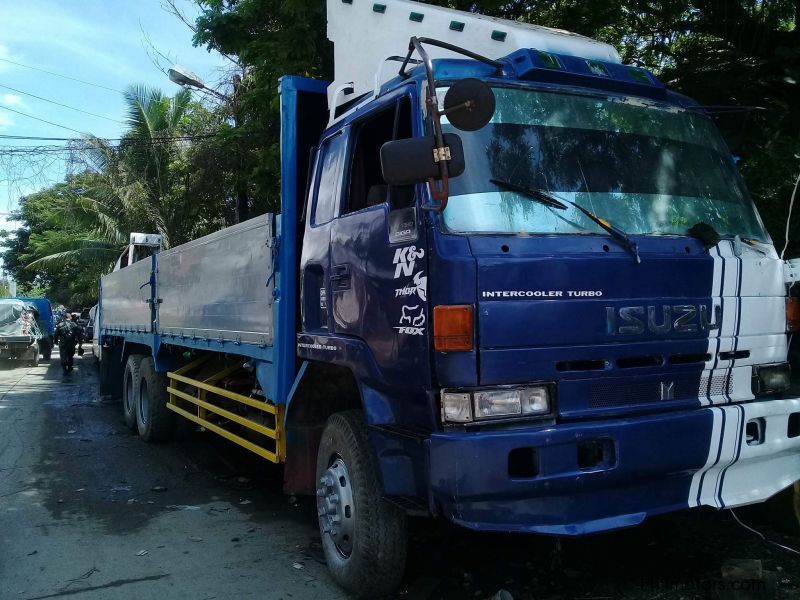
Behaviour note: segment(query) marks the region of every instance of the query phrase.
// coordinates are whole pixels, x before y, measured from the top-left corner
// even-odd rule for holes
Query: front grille
[[[711,384],[709,389],[708,382],[708,377],[704,376],[701,378],[700,389],[704,395],[716,396],[719,395],[730,394],[732,386],[732,379],[727,378],[725,374],[720,375],[716,375],[711,378]]]
[[[705,397],[708,386],[708,377],[702,377],[698,388],[697,379],[671,379],[666,377],[661,381],[646,381],[640,382],[612,380],[593,382],[590,392],[589,403],[590,408],[605,408],[662,402],[663,401],[697,398],[699,394]],[[726,382],[726,376],[724,374],[712,376],[710,395],[718,395],[730,393],[730,382]],[[664,385],[669,386],[670,382],[674,382],[671,392],[671,396],[662,400],[662,389]]]

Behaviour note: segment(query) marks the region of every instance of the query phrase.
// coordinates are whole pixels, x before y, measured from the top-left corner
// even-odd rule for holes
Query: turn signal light
[[[800,298],[794,297],[788,297],[786,301],[786,324],[787,332],[795,332],[800,331]]]
[[[436,351],[448,352],[453,351],[473,351],[473,309],[471,305],[451,305],[449,306],[435,306],[433,315],[434,321],[434,347]]]

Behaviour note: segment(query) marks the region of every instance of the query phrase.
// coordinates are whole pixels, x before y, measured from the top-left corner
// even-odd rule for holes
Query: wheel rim
[[[142,424],[147,424],[149,416],[149,391],[145,380],[143,379],[140,384],[140,390],[139,413],[139,417]]]
[[[323,535],[328,535],[339,553],[345,558],[349,557],[352,552],[354,540],[355,516],[355,506],[353,500],[351,481],[347,467],[341,457],[336,457],[332,464],[321,476],[316,494],[319,519]]]

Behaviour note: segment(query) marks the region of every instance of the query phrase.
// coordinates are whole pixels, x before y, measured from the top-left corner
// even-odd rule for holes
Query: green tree
[[[160,233],[168,246],[179,244],[220,228],[225,225],[225,207],[218,196],[195,194],[207,186],[192,175],[199,160],[209,156],[196,154],[192,140],[209,136],[218,125],[217,118],[191,99],[188,91],[179,92],[174,98],[164,97],[158,92],[140,86],[131,88],[127,93],[129,127],[119,145],[113,145],[100,138],[89,137],[84,140],[76,157],[83,161],[84,172],[50,188],[22,198],[15,218],[25,225],[1,244],[6,267],[19,283],[21,290],[41,289],[51,299],[73,306],[90,306],[96,297],[98,276],[110,269],[128,242],[130,231]]]
[[[782,246],[787,204],[800,169],[800,104],[796,101],[800,76],[800,0],[590,0],[437,0],[430,3],[568,30],[611,43],[618,48],[625,62],[651,69],[673,89],[695,98],[699,104],[752,106],[766,109],[719,116],[718,123],[735,154],[741,157],[741,169],[777,246]],[[236,56],[245,75],[241,95],[243,122],[235,133],[222,131],[247,156],[241,163],[251,181],[258,211],[276,210],[278,171],[277,79],[285,73],[332,79],[331,48],[326,39],[325,1],[317,0],[280,1],[276,0],[196,0],[204,12],[197,21],[196,43]],[[800,238],[789,249],[795,255],[800,254]],[[795,214],[792,230],[800,224],[800,214]]]
[[[236,71],[242,82],[230,86],[232,99],[227,108],[232,115],[236,112],[237,127],[224,124],[219,130],[217,142],[230,158],[226,165],[234,181],[246,180],[253,211],[257,214],[269,211],[279,211],[280,169],[280,119],[277,81],[282,75],[291,74],[331,80],[333,74],[332,45],[327,41],[325,3],[319,0],[295,0],[288,2],[277,0],[197,0],[203,12],[197,20],[195,42],[236,57],[238,64]]]

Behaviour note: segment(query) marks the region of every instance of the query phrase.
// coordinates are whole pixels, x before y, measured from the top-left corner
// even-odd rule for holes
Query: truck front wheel
[[[168,440],[172,433],[174,424],[174,414],[167,407],[168,396],[167,387],[167,379],[164,373],[156,373],[153,358],[149,357],[142,359],[139,370],[139,380],[138,399],[136,405],[136,421],[139,434],[146,442],[158,442]]]
[[[323,432],[317,459],[317,505],[322,545],[330,573],[336,582],[357,598],[381,596],[392,592],[402,581],[406,559],[407,535],[404,511],[383,498],[377,463],[369,441],[365,419],[361,411],[355,410],[335,414],[330,417]]]
[[[143,357],[142,355],[130,355],[127,360],[124,371],[123,380],[122,400],[125,423],[130,429],[134,430],[137,426],[136,409],[136,405],[139,393],[140,367]]]

